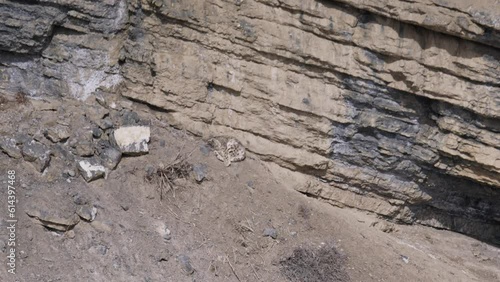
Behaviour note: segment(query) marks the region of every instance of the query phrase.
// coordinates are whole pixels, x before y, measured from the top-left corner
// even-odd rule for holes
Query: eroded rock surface
[[[499,52],[497,34],[498,6],[478,3],[467,8],[466,1],[420,1],[410,3],[402,1],[273,1],[259,0],[234,3],[225,1],[204,2],[190,1],[160,6],[131,4],[133,28],[142,37],[129,37],[123,51],[126,58],[122,71],[127,89],[122,95],[168,110],[170,122],[199,134],[222,134],[234,136],[249,150],[282,166],[320,177],[327,185],[297,186],[298,190],[342,205],[373,211],[383,216],[458,231],[493,240],[500,230],[500,137]]]
[[[336,204],[372,211],[385,217],[458,231],[491,241],[499,240],[500,225],[500,5],[494,0],[463,1],[437,0],[395,1],[360,1],[356,0],[324,1],[314,0],[178,1],[117,0],[101,2],[79,1],[1,2],[1,34],[8,34],[0,46],[1,91],[11,96],[20,91],[32,96],[55,95],[85,98],[95,94],[100,104],[113,109],[116,104],[99,96],[100,90],[117,91],[135,101],[149,104],[172,124],[200,135],[233,136],[249,151],[283,167],[320,177],[324,184],[298,185],[299,191],[326,199]],[[103,113],[95,113],[97,125],[104,130],[111,128]],[[123,125],[136,125],[135,116],[123,113]],[[27,19],[33,24],[21,25]]]
[[[127,22],[127,0],[92,1],[88,0],[78,1],[67,0],[59,1],[50,0],[42,1],[12,1],[2,0],[0,4],[0,71],[2,75],[0,82],[0,92],[21,92],[31,96],[41,96],[45,95],[58,96],[62,95],[83,99],[87,98],[99,87],[112,87],[120,81],[119,70],[117,66],[118,56],[122,41],[119,37]]]

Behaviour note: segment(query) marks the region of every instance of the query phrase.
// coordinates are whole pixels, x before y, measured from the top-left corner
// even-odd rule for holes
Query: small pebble
[[[154,167],[150,165],[149,165],[147,166],[146,166],[145,170],[147,178],[148,177],[152,177],[157,171],[158,170]]]
[[[404,255],[400,255],[400,256],[404,263],[408,264],[409,262],[409,257],[408,257]]]
[[[193,274],[195,270],[191,264],[190,261],[189,257],[185,255],[179,255],[177,259],[181,265],[182,268],[187,275],[189,275]]]
[[[65,169],[63,172],[63,177],[67,178],[68,177],[75,177],[76,173],[74,170],[70,169]]]
[[[95,127],[93,128],[92,129],[92,136],[96,139],[100,138],[102,135],[102,130],[100,128],[96,127]]]
[[[100,125],[99,125],[101,129],[105,130],[109,129],[113,127],[113,122],[108,118],[106,118],[102,120]]]
[[[71,239],[75,238],[75,232],[73,230],[69,230],[66,234],[67,237]]]
[[[193,166],[193,171],[195,178],[196,181],[198,182],[202,182],[205,178],[207,174],[207,165],[205,164],[196,164],[194,165]]]
[[[166,239],[167,241],[171,239],[171,231],[167,228],[165,228],[165,233],[163,237],[165,241]]]
[[[271,237],[272,239],[276,239],[277,237],[277,233],[276,229],[272,228],[266,228],[263,232],[263,236],[266,237]]]

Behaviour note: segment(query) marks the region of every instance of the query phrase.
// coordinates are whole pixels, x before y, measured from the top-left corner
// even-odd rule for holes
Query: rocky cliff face
[[[97,91],[117,91],[135,101],[149,104],[153,110],[161,111],[171,124],[201,135],[231,135],[240,140],[248,150],[285,168],[316,176],[321,182],[295,187],[302,192],[341,205],[371,211],[388,218],[458,231],[493,242],[499,240],[500,228],[500,2],[493,0],[468,1],[428,0],[407,1],[309,0],[223,0],[201,1],[147,0],[69,1],[0,1],[0,73],[0,89],[7,94],[21,91],[32,96],[61,95],[85,99]]]
[[[102,1],[80,0],[28,0],[10,1],[0,0],[0,91],[7,93],[22,92],[31,96],[41,97],[45,95],[58,96],[72,96],[84,100],[100,87],[112,87],[121,81],[118,65],[118,55],[123,43],[122,34],[128,23],[127,2],[120,0],[108,0]]]

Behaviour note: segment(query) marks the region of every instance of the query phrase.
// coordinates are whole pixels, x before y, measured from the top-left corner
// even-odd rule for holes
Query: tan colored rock
[[[465,38],[471,40],[475,40],[498,47],[498,38],[492,39],[483,36],[487,27],[496,30],[500,30],[500,23],[494,19],[500,18],[500,9],[497,2],[493,0],[482,0],[472,3],[466,0],[448,1],[426,0],[418,0],[410,3],[402,0],[392,1],[387,0],[383,1],[371,0],[340,0],[342,2],[370,12],[399,20],[438,31],[447,33]]]
[[[50,128],[45,132],[45,136],[51,141],[55,143],[60,142],[62,142],[66,140],[70,137],[70,132],[67,126],[60,125],[56,125],[56,126]]]
[[[30,216],[38,220],[43,226],[60,231],[67,231],[74,226],[80,221],[80,218],[74,213],[63,214],[60,212],[49,211],[37,208],[26,209],[26,213]]]

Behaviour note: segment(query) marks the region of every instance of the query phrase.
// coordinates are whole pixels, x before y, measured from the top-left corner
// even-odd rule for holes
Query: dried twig
[[[241,282],[241,281],[234,268],[230,261],[228,256],[226,254],[227,261],[233,273],[237,279],[237,280]]]
[[[251,264],[251,267],[253,271],[255,276],[257,279],[258,280],[260,280],[260,278],[257,273],[255,269],[253,264]]]

